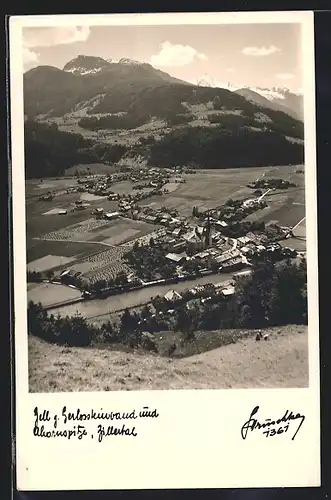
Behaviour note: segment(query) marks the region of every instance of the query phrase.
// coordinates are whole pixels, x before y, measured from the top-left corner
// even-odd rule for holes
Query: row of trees
[[[91,345],[106,344],[117,344],[134,348],[141,347],[148,350],[157,351],[157,347],[151,340],[146,338],[143,334],[144,322],[140,320],[140,316],[135,313],[131,314],[129,310],[125,310],[121,316],[118,324],[108,321],[104,323],[99,327],[90,323],[78,313],[73,316],[69,316],[61,317],[61,315],[54,316],[46,311],[41,304],[30,301],[27,308],[28,330],[29,334],[32,334],[49,342],[64,345],[80,347],[86,347]]]
[[[254,182],[250,184],[248,184],[248,187],[255,189],[256,188],[263,188],[286,189],[292,187],[296,187],[296,184],[286,180],[277,178],[272,178],[274,179],[261,179]]]

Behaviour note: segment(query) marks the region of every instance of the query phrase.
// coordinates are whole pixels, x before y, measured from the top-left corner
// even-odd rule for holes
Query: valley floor
[[[171,359],[149,354],[136,354],[105,349],[85,348],[70,348],[53,345],[29,335],[29,392],[115,391],[128,390],[210,389],[243,388],[283,388],[308,387],[308,330],[306,326],[288,325],[267,330],[269,337],[267,341],[256,342],[254,335],[229,345],[183,359]]]

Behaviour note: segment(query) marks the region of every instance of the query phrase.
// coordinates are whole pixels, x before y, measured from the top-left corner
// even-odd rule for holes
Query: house
[[[168,253],[166,256],[167,259],[172,261],[173,262],[178,264],[186,260],[186,253],[177,254],[173,253]]]
[[[166,300],[170,302],[174,302],[178,301],[182,299],[182,297],[179,293],[174,290],[171,290],[164,295],[165,300]]]
[[[235,292],[235,288],[232,286],[230,286],[222,290],[222,292],[221,292],[223,296],[227,297],[232,296]]]
[[[227,272],[231,270],[234,270],[238,268],[243,267],[243,261],[241,256],[240,256],[233,258],[223,263],[222,264],[222,270]]]
[[[119,198],[118,194],[114,193],[112,193],[108,195],[108,200],[112,201],[113,200],[118,200],[118,196]]]
[[[180,227],[177,228],[172,231],[172,235],[175,237],[179,237],[180,233],[182,232],[182,228]]]
[[[263,251],[267,248],[263,245],[257,245],[258,252],[259,251]]]
[[[201,285],[197,285],[194,289],[196,293],[196,295],[202,296],[204,297],[209,296],[214,294],[216,290],[214,284],[212,283],[206,283],[208,284]]]
[[[157,218],[156,216],[148,215],[145,217],[145,221],[149,223],[153,223],[153,224],[155,223]]]
[[[248,276],[252,274],[252,271],[250,270],[244,270],[246,271],[241,271],[234,274],[233,276],[236,277],[243,277]]]
[[[225,221],[221,220],[223,221],[217,221],[214,223],[216,227],[220,228],[224,228],[228,226],[228,225]]]
[[[119,212],[108,212],[110,213],[106,213],[105,216],[106,219],[111,220],[117,219],[120,215]]]
[[[186,247],[186,242],[178,242],[180,243],[176,243],[172,248],[172,251],[175,253],[180,253],[184,251],[185,251]]]
[[[202,259],[207,258],[209,256],[209,252],[205,251],[206,252],[201,252],[195,255],[195,258]]]
[[[250,242],[250,238],[246,236],[241,236],[243,237],[239,237],[238,240],[239,243],[245,246],[246,244]]]

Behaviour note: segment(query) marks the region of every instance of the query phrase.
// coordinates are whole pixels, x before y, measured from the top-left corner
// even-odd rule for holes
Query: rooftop
[[[179,262],[184,258],[186,258],[186,254],[184,253],[178,254],[172,253],[168,253],[166,256],[166,258],[175,262]]]
[[[222,290],[222,294],[225,296],[229,296],[234,294],[235,292],[235,288],[232,286],[230,286]]]
[[[180,300],[182,297],[179,293],[174,290],[171,290],[165,294],[164,297],[165,299],[169,301]]]

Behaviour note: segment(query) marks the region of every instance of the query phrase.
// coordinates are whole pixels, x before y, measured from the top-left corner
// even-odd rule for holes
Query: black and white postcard
[[[16,395],[17,486],[21,490],[64,490],[273,487],[320,485],[319,338],[318,301],[314,43],[313,12],[244,12],[240,13],[13,16],[10,20],[10,73]]]

